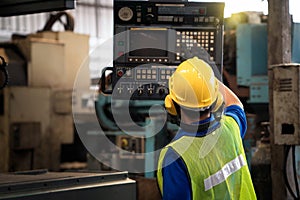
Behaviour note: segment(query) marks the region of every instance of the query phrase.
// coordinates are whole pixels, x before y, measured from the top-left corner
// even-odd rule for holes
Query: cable
[[[284,177],[287,188],[290,193],[293,197],[295,200],[296,198],[296,196],[292,190],[292,189],[288,180],[287,173],[287,166],[288,156],[290,149],[290,145],[285,145],[284,148]]]
[[[295,155],[295,145],[293,145],[292,148],[292,155],[293,171],[295,186],[298,199],[297,197],[298,200],[300,196],[298,181],[297,174],[296,166]]]
[[[284,148],[284,177],[286,185],[287,188],[289,192],[293,197],[295,199],[299,199],[299,193],[298,182],[296,178],[295,177],[297,177],[296,173],[295,158],[295,153],[294,148],[292,148],[293,152],[292,151],[293,168],[293,172],[294,174],[296,188],[297,196],[296,195],[293,191],[290,184],[288,179],[287,172],[288,156],[291,149],[291,145],[285,145]],[[294,145],[293,147],[295,147]]]

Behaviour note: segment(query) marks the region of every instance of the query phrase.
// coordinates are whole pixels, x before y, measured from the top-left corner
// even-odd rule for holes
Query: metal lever
[[[2,89],[8,85],[9,76],[8,73],[6,66],[7,68],[7,64],[5,60],[2,56],[0,56],[1,62],[0,66],[0,70],[3,74],[3,83],[1,83],[0,88],[1,89]]]

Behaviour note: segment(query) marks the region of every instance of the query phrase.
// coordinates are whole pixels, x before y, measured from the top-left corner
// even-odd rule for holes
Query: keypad
[[[175,70],[175,68],[170,69],[168,68],[157,69],[159,68],[155,69],[136,69],[135,78],[137,80],[142,80],[140,81],[149,80],[159,80],[157,81],[164,80],[168,80]]]
[[[168,80],[175,70],[176,69],[161,69],[160,72],[160,79],[163,80]]]
[[[136,69],[136,80],[157,80],[157,69]]]
[[[190,50],[194,47],[201,48],[205,49],[208,53],[210,55],[210,59],[212,60],[216,59],[214,58],[215,50],[215,32],[212,30],[200,30],[194,31],[196,30],[192,30],[190,31],[177,31],[176,46],[177,47],[176,60],[179,61],[181,60],[180,56],[184,57],[185,55],[185,51]]]

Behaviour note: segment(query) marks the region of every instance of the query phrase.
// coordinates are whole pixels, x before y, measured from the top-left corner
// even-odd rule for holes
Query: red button
[[[200,8],[199,11],[200,14],[203,15],[205,14],[205,9],[204,8]]]
[[[122,77],[124,73],[123,70],[118,70],[117,75],[118,77]]]

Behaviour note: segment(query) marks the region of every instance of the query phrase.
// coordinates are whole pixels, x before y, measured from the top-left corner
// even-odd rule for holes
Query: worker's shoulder
[[[246,116],[244,110],[240,106],[236,105],[231,105],[227,107],[226,107],[224,111],[224,115],[228,117],[228,116],[236,120],[237,122],[243,120],[241,121],[245,121],[246,120]]]
[[[244,111],[243,107],[240,106],[236,104],[231,104],[233,105],[230,105],[226,107],[225,107],[224,111],[225,115],[229,113],[234,113],[238,112],[240,113],[244,113]]]

